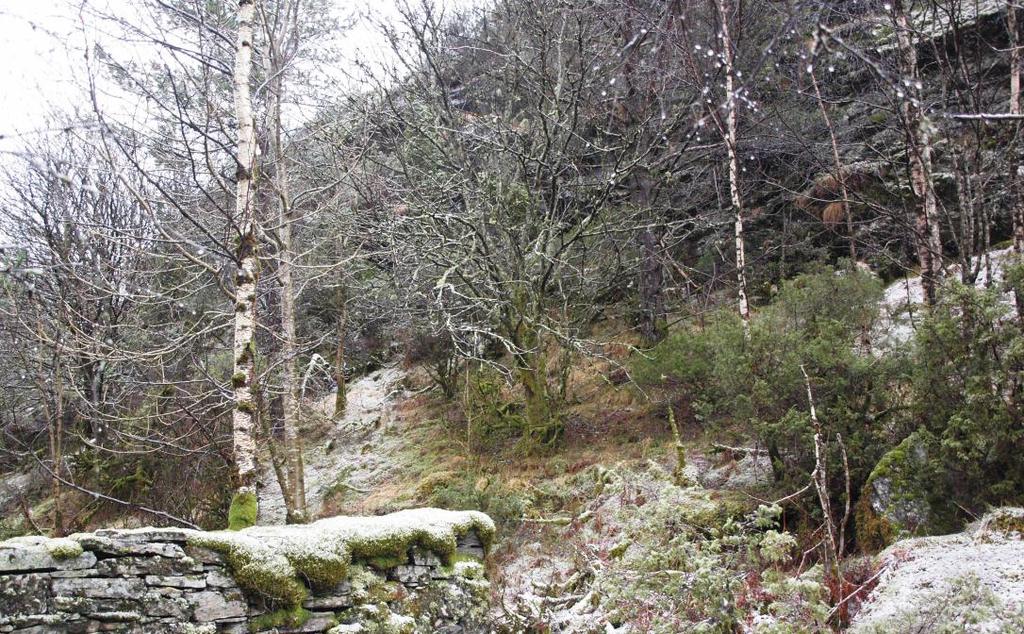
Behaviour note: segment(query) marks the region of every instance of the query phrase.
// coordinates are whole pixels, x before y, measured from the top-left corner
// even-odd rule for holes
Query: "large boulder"
[[[899,539],[940,533],[951,528],[945,479],[941,465],[937,462],[938,440],[927,430],[917,430],[883,456],[871,473],[864,487],[857,510],[857,526],[859,542],[868,550],[879,550]]]

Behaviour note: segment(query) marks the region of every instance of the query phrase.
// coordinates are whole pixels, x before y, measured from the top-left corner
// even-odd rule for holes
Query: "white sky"
[[[72,62],[67,45],[74,45],[76,26],[72,11],[60,0],[0,0],[0,135],[5,136],[28,132],[43,124],[45,112],[53,106],[63,106],[69,103],[68,97],[74,90],[70,83]]]
[[[84,77],[84,56],[86,37],[83,33],[83,21],[89,27],[80,7],[91,6],[122,14],[131,12],[132,0],[0,0],[0,154],[22,148],[35,132],[45,128],[48,113],[67,110],[84,102],[86,91],[76,78]],[[341,43],[342,54],[380,59],[384,55],[385,43],[372,27],[363,20],[345,35]],[[395,15],[395,0],[336,0],[340,11],[351,11],[354,7],[381,15]],[[467,5],[474,0],[442,0],[438,4]],[[90,32],[89,39],[103,41],[102,33]]]

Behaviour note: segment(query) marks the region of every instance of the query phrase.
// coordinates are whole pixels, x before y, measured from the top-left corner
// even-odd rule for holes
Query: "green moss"
[[[250,490],[242,490],[235,494],[230,505],[228,519],[228,529],[235,531],[250,527],[255,525],[257,519],[258,507],[258,500],[256,494]]]
[[[871,506],[867,495],[863,495],[855,508],[855,522],[857,541],[862,550],[866,552],[878,552],[895,541],[897,532],[891,523],[884,517],[875,513]]]
[[[877,125],[882,125],[887,121],[888,117],[888,113],[882,110],[880,110],[871,114],[868,118],[871,123]]]
[[[609,558],[614,559],[620,559],[625,553],[628,549],[632,542],[625,540],[620,542],[614,546],[609,550]]]
[[[388,570],[397,566],[408,563],[408,552],[404,553],[396,553],[389,555],[375,557],[366,561],[372,567],[379,570]]]
[[[882,457],[869,475],[856,508],[855,527],[858,541],[864,551],[877,551],[904,537],[938,534],[955,528],[955,519],[947,493],[945,477],[942,467],[937,461],[939,443],[933,434],[923,429],[911,434]],[[873,504],[884,505],[882,511],[876,511]]]
[[[309,611],[299,606],[296,606],[279,610],[258,616],[249,620],[248,628],[250,632],[259,632],[283,627],[294,628],[299,628],[307,622],[312,615]]]
[[[83,554],[83,548],[78,542],[70,539],[59,538],[50,540],[46,544],[47,550],[52,557],[59,561],[67,560],[76,558]]]
[[[244,386],[246,384],[247,378],[246,373],[238,372],[233,375],[231,380],[232,386],[236,388]]]

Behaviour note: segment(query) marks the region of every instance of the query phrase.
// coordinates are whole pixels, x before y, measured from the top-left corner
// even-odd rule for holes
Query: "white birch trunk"
[[[738,120],[733,42],[730,34],[729,23],[731,8],[728,0],[718,0],[717,4],[721,22],[723,51],[726,75],[725,80],[727,96],[726,109],[726,142],[729,164],[730,195],[735,217],[734,227],[735,231],[735,251],[737,274],[739,315],[743,321],[745,332],[749,335],[750,310],[747,295],[746,264],[743,208],[740,186],[740,168],[737,148],[738,136]]]
[[[1015,123],[1013,140],[1009,153],[1009,175],[1011,193],[1013,240],[1013,250],[1019,256],[1024,255],[1024,193],[1021,182],[1020,163],[1018,156],[1021,129],[1019,121]],[[1020,48],[1018,13],[1017,4],[1020,0],[1007,0],[1007,26],[1010,50],[1010,96],[1009,111],[1012,116],[1021,115],[1021,84],[1022,58]],[[1024,297],[1015,293],[1015,301],[1018,318],[1024,322]]]
[[[256,313],[256,288],[259,269],[253,195],[253,182],[255,159],[255,136],[250,93],[254,5],[253,0],[238,0],[238,37],[233,81],[236,113],[238,124],[237,155],[236,216],[239,232],[239,243],[236,255],[238,269],[236,273],[234,327],[234,372],[232,378],[234,405],[232,421],[233,445],[238,489],[236,499],[243,494],[254,494],[257,474],[255,432],[257,411],[253,397]]]

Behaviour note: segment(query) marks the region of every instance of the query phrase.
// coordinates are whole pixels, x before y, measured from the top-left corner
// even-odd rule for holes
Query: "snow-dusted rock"
[[[895,543],[880,555],[882,570],[879,583],[854,619],[850,631],[856,634],[930,632],[964,632],[995,633],[1024,631],[1024,541],[1020,538],[1024,525],[1024,509],[999,509],[962,534],[911,539]]]

